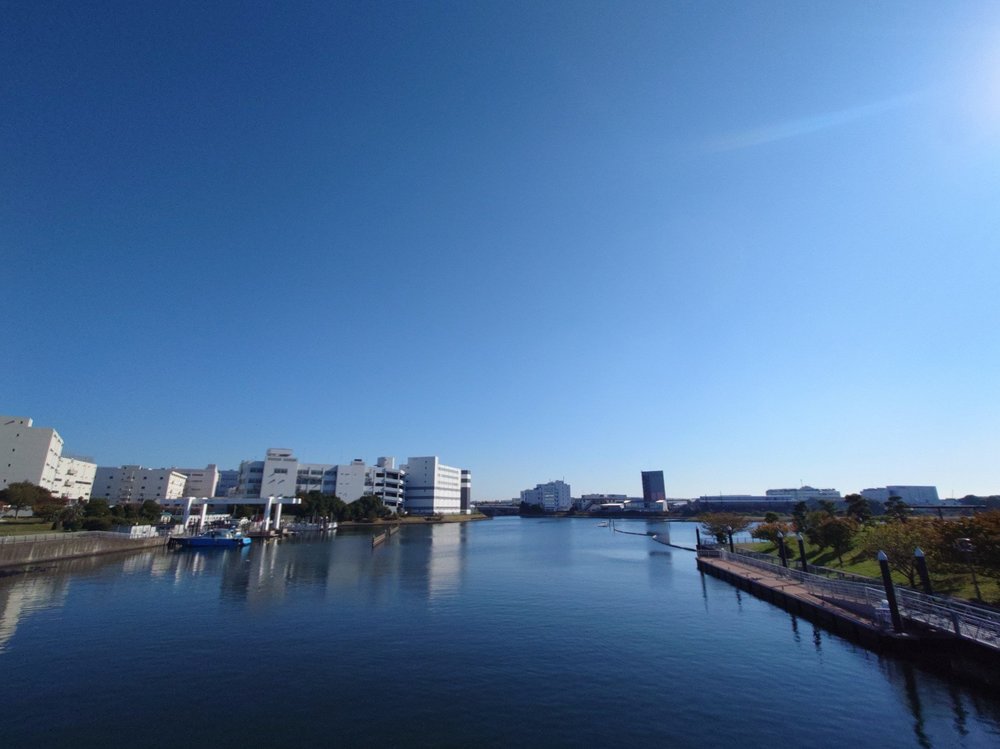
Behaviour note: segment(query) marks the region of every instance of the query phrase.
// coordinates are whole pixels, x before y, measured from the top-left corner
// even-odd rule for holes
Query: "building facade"
[[[560,480],[537,485],[534,489],[522,490],[521,495],[521,502],[530,505],[541,506],[543,510],[548,512],[567,511],[572,508],[572,500],[570,494],[570,485]]]
[[[642,471],[641,473],[643,496],[643,501],[648,504],[667,500],[666,499],[663,471]]]
[[[183,474],[187,477],[183,493],[184,497],[215,497],[220,475],[220,472],[215,464],[210,464],[204,468],[187,468],[173,467],[173,471]]]
[[[91,497],[106,499],[110,504],[140,502],[151,500],[160,501],[183,498],[187,476],[170,468],[149,469],[135,464],[116,467],[97,467]]]
[[[878,488],[867,488],[861,491],[861,495],[867,499],[884,503],[891,497],[896,496],[909,505],[916,505],[937,504],[940,500],[936,486],[892,485]]]
[[[55,429],[44,427],[35,427],[31,418],[14,416],[0,416],[0,491],[13,483],[28,482],[50,491],[54,496],[71,499],[89,499],[96,466],[90,459],[63,455],[64,441]]]
[[[463,470],[441,464],[437,456],[409,458],[403,469],[405,473],[405,507],[408,512],[420,515],[426,515],[438,513],[462,513]],[[467,473],[465,479],[470,491],[471,502],[471,473]]]
[[[97,468],[96,463],[87,458],[73,457],[64,455],[59,458],[56,474],[56,488],[52,494],[68,499],[82,500],[86,501],[90,499]]]

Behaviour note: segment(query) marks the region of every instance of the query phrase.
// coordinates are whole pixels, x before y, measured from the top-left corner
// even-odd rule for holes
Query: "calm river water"
[[[879,657],[697,571],[693,553],[670,549],[642,537],[612,533],[594,520],[499,519],[475,523],[406,528],[373,551],[368,533],[342,533],[330,538],[253,545],[245,551],[161,551],[57,565],[47,572],[0,578],[0,747],[285,747],[320,746],[482,747],[639,746],[690,747],[1000,747],[1000,696],[957,686],[901,661]],[[671,524],[673,541],[693,544],[693,525]],[[665,526],[619,520],[618,527],[640,532]]]

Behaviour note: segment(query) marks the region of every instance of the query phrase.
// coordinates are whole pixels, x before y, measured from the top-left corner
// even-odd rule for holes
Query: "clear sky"
[[[942,496],[1000,491],[1000,5],[992,2],[379,2],[5,2],[0,5],[0,343],[0,410],[60,430],[69,452],[89,454],[100,464],[236,466],[274,446],[292,447],[303,462],[436,454],[446,463],[471,469],[478,498],[506,498],[541,481],[563,478],[580,492],[640,493],[640,470],[663,469],[669,496],[761,491],[803,482],[848,491],[889,484],[937,484]]]

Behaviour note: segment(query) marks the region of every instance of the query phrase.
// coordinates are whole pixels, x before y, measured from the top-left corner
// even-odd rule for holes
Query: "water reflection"
[[[4,652],[9,641],[14,635],[21,620],[41,610],[61,606],[67,595],[69,584],[68,579],[36,575],[26,575],[14,580],[7,580],[0,583],[0,653]]]

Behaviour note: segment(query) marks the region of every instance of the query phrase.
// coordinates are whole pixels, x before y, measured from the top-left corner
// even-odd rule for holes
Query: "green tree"
[[[872,516],[871,506],[866,498],[859,494],[852,494],[845,496],[846,506],[846,514],[857,522],[863,524],[869,521]]]
[[[804,501],[799,501],[794,506],[792,512],[792,516],[795,529],[799,532],[805,532],[807,525],[807,516],[809,511],[807,503]]]
[[[936,554],[940,548],[940,522],[929,519],[922,519],[905,523],[890,522],[872,527],[866,533],[859,549],[870,558],[874,558],[880,550],[885,552],[891,569],[905,576],[910,586],[916,586],[917,571],[914,553],[919,546],[927,555],[929,549]]]
[[[833,500],[827,499],[820,499],[818,503],[819,510],[831,517],[835,516],[837,511],[836,504]]]
[[[891,520],[901,522],[906,522],[910,513],[910,507],[898,496],[890,496],[885,504],[885,514]]]
[[[50,498],[35,503],[33,507],[33,514],[40,519],[46,522],[54,523],[66,506],[66,502],[62,499]]]
[[[9,504],[15,508],[15,518],[19,513],[22,508],[32,508],[37,504],[43,503],[52,500],[52,493],[48,490],[29,482],[15,482],[0,492],[0,505]]]
[[[778,534],[779,532],[786,536],[790,534],[791,529],[787,523],[779,522],[766,522],[758,525],[751,530],[751,536],[756,539],[767,541],[777,547],[778,543]]]
[[[110,517],[112,513],[107,500],[102,498],[91,499],[86,505],[82,514],[86,518]]]
[[[837,556],[841,567],[843,567],[843,554],[851,548],[858,529],[858,524],[854,519],[847,517],[828,517],[820,523],[819,532],[823,539],[823,546],[831,548]]]
[[[764,523],[775,523],[779,521],[779,516],[777,512],[770,511],[765,514],[764,519]]]
[[[160,522],[163,512],[162,507],[154,500],[150,499],[144,501],[139,508],[139,518],[149,524],[154,525]]]
[[[716,538],[719,543],[726,543],[729,532],[733,534],[747,530],[750,526],[752,521],[748,518],[737,513],[721,512],[700,514],[697,518],[707,532]]]

